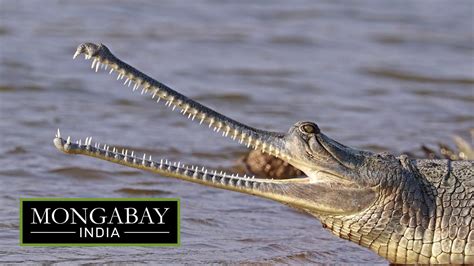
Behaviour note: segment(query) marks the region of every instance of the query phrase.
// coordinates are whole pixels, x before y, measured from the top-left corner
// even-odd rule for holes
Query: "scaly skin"
[[[118,79],[127,78],[123,84],[134,84],[133,90],[141,88],[143,93],[150,93],[152,97],[166,101],[166,105],[180,110],[184,116],[206,123],[216,131],[236,139],[250,147],[264,151],[289,163],[305,173],[308,177],[274,180],[253,178],[227,174],[165,161],[154,161],[144,155],[139,157],[127,151],[118,151],[107,146],[91,145],[91,138],[73,143],[69,138],[63,139],[58,131],[53,143],[60,150],[69,154],[81,154],[156,173],[205,185],[268,198],[307,212],[320,219],[323,225],[336,235],[368,248],[394,263],[474,263],[474,169],[472,161],[424,160],[410,159],[406,156],[395,157],[388,154],[376,154],[347,147],[322,134],[316,124],[309,122],[298,122],[285,133],[269,132],[252,128],[222,115],[180,94],[118,59],[103,44],[84,43],[79,46],[74,56],[84,54],[87,59],[94,59],[92,66],[97,71],[104,65],[119,73]]]

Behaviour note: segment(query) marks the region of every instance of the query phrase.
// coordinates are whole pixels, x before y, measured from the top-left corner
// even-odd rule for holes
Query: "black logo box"
[[[180,246],[180,208],[179,199],[149,198],[22,198],[20,202],[20,245],[25,246]]]

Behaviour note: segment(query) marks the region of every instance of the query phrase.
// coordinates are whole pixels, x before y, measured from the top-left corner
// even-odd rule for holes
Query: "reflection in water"
[[[125,89],[115,80],[105,75],[94,75],[85,61],[72,61],[72,54],[78,44],[85,41],[103,42],[124,60],[183,93],[235,119],[263,129],[285,131],[298,120],[314,120],[329,135],[349,146],[396,153],[417,150],[420,143],[433,144],[457,134],[466,138],[470,128],[474,128],[472,40],[472,2],[423,1],[407,2],[380,1],[334,2],[282,1],[275,3],[192,1],[181,2],[107,1],[100,2],[2,1],[0,11],[0,124],[1,131],[0,168],[0,261],[45,263],[68,261],[79,263],[219,263],[321,263],[330,262],[385,263],[378,256],[356,245],[332,236],[315,219],[274,202],[163,178],[87,158],[58,153],[51,143],[57,127],[65,133],[81,138],[92,136],[98,141],[173,160],[227,170],[246,152],[244,148],[189,121],[149,99]],[[180,197],[182,205],[182,247],[178,249],[126,248],[54,248],[18,248],[18,197],[148,197]]]

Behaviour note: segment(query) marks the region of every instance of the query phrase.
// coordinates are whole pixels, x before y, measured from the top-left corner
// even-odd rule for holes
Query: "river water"
[[[421,144],[434,145],[440,141],[449,143],[453,133],[469,138],[468,132],[474,125],[474,64],[473,1],[260,1],[43,1],[0,0],[0,262],[77,263],[328,263],[387,263],[370,251],[332,236],[316,219],[271,201],[166,178],[81,156],[64,155],[55,149],[52,142],[56,129],[61,128],[63,134],[78,138],[93,136],[94,140],[116,146],[125,146],[160,157],[217,168],[231,168],[247,149],[190,121],[145,97],[130,91],[105,73],[95,74],[90,69],[90,62],[71,59],[78,43],[89,41],[106,43],[117,56],[181,92],[235,119],[259,128],[285,131],[298,120],[315,120],[323,132],[347,145],[374,151],[416,152]],[[182,206],[182,244],[180,248],[111,247],[71,248],[31,248],[18,246],[18,213],[20,197],[180,197]]]

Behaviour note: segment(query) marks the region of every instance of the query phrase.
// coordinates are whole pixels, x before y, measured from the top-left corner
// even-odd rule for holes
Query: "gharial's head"
[[[303,171],[308,177],[273,180],[260,178],[242,177],[199,168],[153,161],[144,157],[136,157],[123,151],[111,150],[107,147],[92,146],[89,138],[85,144],[72,142],[57,136],[54,141],[57,148],[66,153],[83,154],[111,161],[129,166],[157,172],[162,175],[174,177],[207,185],[270,198],[317,215],[332,214],[351,214],[360,212],[372,205],[380,196],[380,188],[386,173],[379,169],[398,169],[400,162],[392,156],[383,156],[347,147],[324,135],[314,122],[298,122],[289,129],[287,133],[277,133],[253,128],[231,119],[182,95],[118,59],[102,44],[85,43],[79,46],[74,56],[84,54],[87,59],[93,59],[93,66],[97,71],[102,66],[109,67],[111,72],[116,71],[120,78],[126,78],[124,85],[134,84],[133,90],[141,88],[142,93],[149,93],[153,99],[162,100],[167,106],[181,110],[182,114],[193,120],[208,124],[210,128],[246,145],[278,157]]]
[[[274,199],[295,207],[303,209],[319,216],[329,215],[349,215],[361,212],[372,205],[375,201],[388,196],[392,189],[393,182],[400,177],[402,169],[400,160],[389,154],[376,154],[371,152],[350,148],[338,142],[323,134],[316,123],[307,121],[300,121],[291,126],[286,133],[273,133],[261,131],[257,131],[264,150],[284,160],[304,172],[307,177],[269,181],[286,197],[280,198],[277,194]],[[271,146],[271,149],[264,149]]]
[[[342,183],[354,183],[354,185],[360,187],[381,185],[381,181],[385,180],[386,176],[380,171],[374,171],[377,169],[386,169],[389,163],[393,168],[393,163],[399,164],[395,157],[388,154],[375,154],[371,152],[354,149],[346,146],[330,138],[321,132],[317,124],[307,121],[303,121],[295,123],[282,138],[284,144],[281,146],[284,159],[297,168],[303,171],[313,182],[317,182],[323,177]]]

